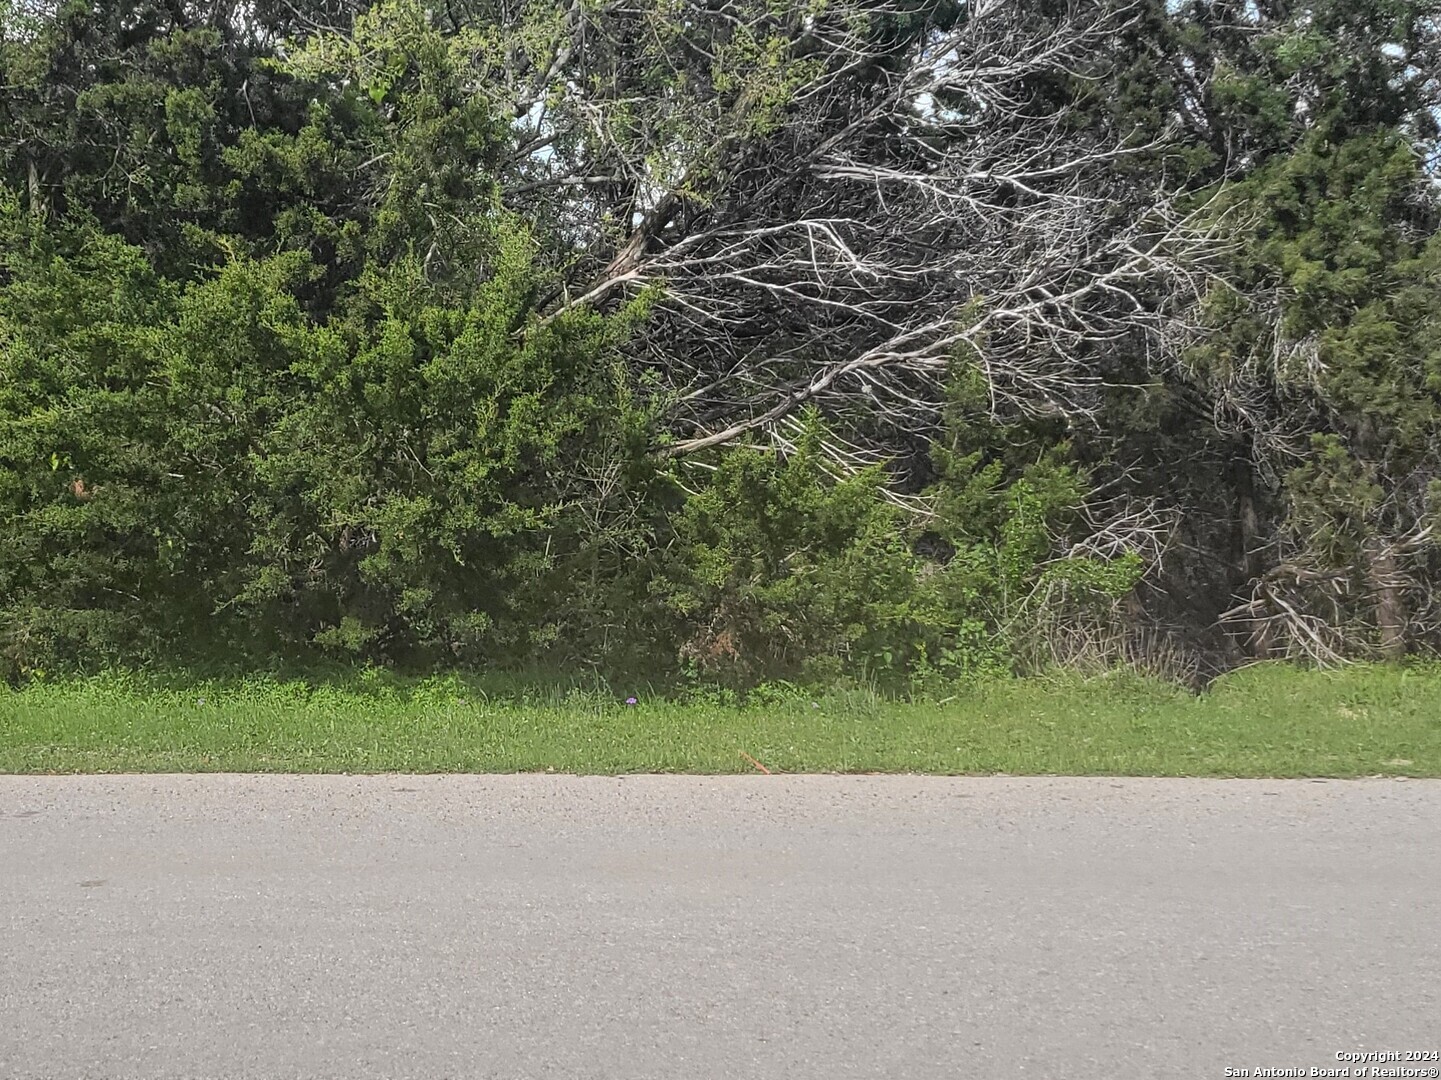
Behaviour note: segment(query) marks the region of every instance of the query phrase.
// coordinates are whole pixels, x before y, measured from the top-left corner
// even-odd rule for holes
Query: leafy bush
[[[562,465],[586,448],[616,443],[629,414],[615,406],[616,383],[605,360],[626,320],[577,312],[517,337],[530,275],[523,230],[507,224],[497,231],[494,275],[464,307],[432,303],[419,268],[405,262],[362,278],[348,317],[318,321],[305,314],[297,297],[315,271],[301,253],[227,263],[208,279],[177,288],[155,277],[138,248],[84,230],[27,237],[20,222],[0,264],[10,281],[0,292],[0,334],[7,360],[0,392],[0,580],[8,655],[19,666],[156,653],[188,639],[273,651],[315,646],[363,656],[478,658],[484,648],[525,640],[530,615],[525,592],[550,566],[545,550],[579,481]]]

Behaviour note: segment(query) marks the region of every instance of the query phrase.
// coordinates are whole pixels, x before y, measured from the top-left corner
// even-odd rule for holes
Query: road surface
[[[873,777],[0,777],[0,1078],[142,1078],[764,1078],[903,1077],[1222,1078],[1228,1069],[1342,1068],[1338,1054],[1441,1051],[1441,783]]]

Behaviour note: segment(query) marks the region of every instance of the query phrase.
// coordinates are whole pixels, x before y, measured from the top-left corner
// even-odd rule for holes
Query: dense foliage
[[[1441,635],[1436,517],[1441,499],[1441,244],[1434,168],[1438,17],[1430,0],[1096,4],[1089,15],[1043,0],[990,5],[934,0],[561,2],[0,0],[0,654],[12,678],[63,665],[221,655],[246,663],[334,656],[415,665],[557,665],[750,683],[767,678],[941,680],[1058,661],[1134,659],[1212,669],[1257,655],[1347,656],[1432,649]]]

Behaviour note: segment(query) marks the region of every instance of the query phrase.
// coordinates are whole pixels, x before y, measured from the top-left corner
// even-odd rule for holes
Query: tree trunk
[[[1238,453],[1231,463],[1231,485],[1237,499],[1237,518],[1233,536],[1233,552],[1234,564],[1243,582],[1243,588],[1249,589],[1262,573],[1257,545],[1260,534],[1259,516],[1256,509],[1254,482],[1250,457]],[[1245,646],[1253,659],[1267,659],[1274,648],[1274,631],[1269,619],[1254,623]]]
[[[1380,636],[1381,655],[1389,659],[1398,659],[1406,653],[1406,630],[1407,616],[1394,554],[1389,545],[1379,545],[1373,551],[1369,560],[1369,582],[1375,606],[1375,617]]]
[[[48,204],[46,199],[41,175],[33,159],[29,159],[27,163],[27,178],[28,204],[30,213],[38,217],[44,217],[48,210]]]

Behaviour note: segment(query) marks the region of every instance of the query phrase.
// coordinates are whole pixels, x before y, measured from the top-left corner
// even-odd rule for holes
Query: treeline
[[[1034,2],[671,0],[208,0],[0,0],[0,655],[12,679],[59,667],[226,656],[239,663],[343,657],[410,665],[540,665],[750,682],[860,674],[909,683],[1067,663],[1139,662],[1192,676],[1265,655],[1323,660],[1432,650],[1441,631],[1436,513],[1441,504],[1441,240],[1437,240],[1438,5],[1430,0]]]

